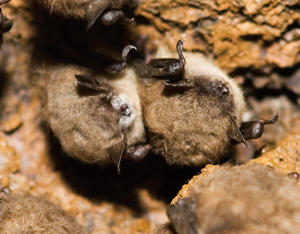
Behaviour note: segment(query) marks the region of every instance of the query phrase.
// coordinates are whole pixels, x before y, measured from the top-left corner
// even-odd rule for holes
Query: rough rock
[[[238,1],[216,1],[212,0],[200,1],[192,1],[172,0],[160,1],[149,0],[147,1],[141,1],[135,12],[137,22],[131,24],[132,37],[136,38],[147,34],[148,38],[147,48],[152,52],[160,45],[166,45],[174,48],[176,41],[182,38],[187,38],[184,48],[187,50],[194,50],[202,52],[210,58],[214,58],[218,65],[227,71],[231,72],[235,75],[241,74],[245,75],[245,67],[248,74],[247,78],[255,81],[257,76],[262,77],[266,80],[263,86],[272,85],[272,77],[277,76],[281,82],[281,87],[287,86],[292,92],[299,93],[296,87],[291,88],[291,83],[298,81],[294,81],[286,80],[287,70],[288,68],[291,77],[296,77],[300,60],[299,54],[300,46],[299,29],[298,29],[300,14],[299,5],[299,1],[256,1],[252,0]]]

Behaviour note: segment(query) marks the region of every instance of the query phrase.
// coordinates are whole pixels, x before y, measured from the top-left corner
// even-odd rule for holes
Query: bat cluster
[[[140,161],[149,153],[160,154],[170,164],[202,166],[208,163],[218,163],[233,145],[261,137],[265,125],[272,124],[278,120],[278,113],[269,119],[246,122],[242,120],[246,105],[241,88],[219,68],[209,61],[201,53],[183,51],[184,40],[178,40],[175,52],[162,46],[158,51],[156,57],[147,64],[135,63],[131,67],[127,63],[127,54],[136,47],[128,45],[123,48],[120,61],[100,55],[89,55],[74,51],[74,56],[69,63],[52,63],[41,67],[38,72],[38,85],[43,104],[43,115],[46,122],[60,141],[63,149],[67,154],[84,162],[102,165],[114,163],[120,172],[120,163],[122,158]],[[300,214],[299,189],[291,179],[277,174],[271,168],[256,165],[252,166],[226,167],[219,170],[211,177],[194,186],[190,197],[179,201],[176,205],[170,206],[167,211],[171,222],[157,230],[157,233],[184,234],[213,233],[291,233],[290,228],[300,229],[297,219]],[[10,195],[4,188],[0,192],[0,233],[22,232],[39,233],[86,233],[65,211],[44,199],[27,194]],[[132,0],[67,0],[63,1],[45,0],[35,0],[38,4],[50,12],[68,17],[86,18],[88,30],[97,20],[106,25],[114,24],[118,21],[126,22],[130,21],[122,9],[123,6],[132,6],[137,3]],[[1,35],[10,29],[13,23],[0,12]],[[0,5],[10,1],[1,0]]]
[[[296,184],[299,177],[299,174],[297,178],[277,173],[273,168],[263,165],[256,164],[252,165],[245,165],[233,167],[225,166],[214,172],[211,176],[203,178],[197,183],[193,185],[189,196],[180,200],[174,205],[169,206],[167,212],[171,222],[162,226],[156,230],[156,234],[198,234],[202,233],[235,234],[254,234],[273,233],[277,234],[286,233],[298,233],[300,229],[300,187]]]
[[[44,116],[46,121],[60,141],[64,150],[68,155],[76,157],[85,162],[103,165],[110,163],[116,164],[120,172],[120,160],[124,158],[140,161],[150,152],[164,156],[167,162],[171,164],[202,166],[208,163],[219,163],[226,154],[231,145],[258,138],[263,134],[264,125],[275,123],[278,117],[277,113],[269,120],[262,119],[250,122],[241,122],[246,106],[242,91],[235,82],[226,75],[223,71],[203,57],[200,53],[183,52],[183,46],[184,40],[179,40],[176,46],[177,53],[162,47],[155,58],[147,64],[135,63],[132,68],[127,66],[127,55],[134,46],[128,45],[124,47],[120,61],[94,53],[87,53],[74,48],[69,50],[70,62],[66,65],[55,65],[41,69],[39,82],[44,106]],[[35,0],[42,6],[52,12],[66,16],[78,17],[87,18],[88,28],[98,19],[102,20],[109,14],[113,12],[122,12],[123,6],[133,6],[136,2],[127,0],[112,1],[100,0],[69,1]],[[115,17],[111,17],[110,24],[116,23]],[[124,22],[124,17],[117,18]]]
[[[44,102],[44,115],[47,122],[55,134],[59,138],[64,150],[70,155],[90,163],[96,163],[102,165],[112,162],[119,166],[122,157],[138,161],[151,151],[165,157],[168,163],[173,164],[200,166],[209,163],[217,163],[227,151],[231,145],[260,137],[263,133],[264,125],[274,123],[279,118],[277,114],[268,120],[262,119],[250,122],[242,122],[242,116],[246,108],[242,92],[238,85],[222,71],[198,53],[183,53],[183,40],[178,40],[177,47],[178,59],[174,58],[176,54],[162,48],[159,53],[161,58],[152,59],[148,64],[135,64],[135,70],[126,66],[126,57],[129,51],[135,47],[128,45],[123,49],[121,61],[97,57],[97,61],[86,66],[79,65],[75,63],[67,66],[55,66],[41,69],[40,85]]]

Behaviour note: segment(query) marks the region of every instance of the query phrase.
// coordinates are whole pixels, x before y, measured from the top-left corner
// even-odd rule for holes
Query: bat
[[[229,233],[237,234],[280,233],[297,233],[300,229],[299,217],[300,213],[300,199],[299,197],[300,189],[294,176],[286,176],[277,172],[272,168],[264,165],[254,164],[231,167],[225,166],[215,171],[210,177],[206,177],[192,185],[190,195],[180,200],[174,205],[170,205],[166,211],[170,219],[170,223],[157,229],[156,234],[189,234],[212,233],[226,234]]]
[[[7,19],[7,17],[2,13],[2,9],[0,7],[0,36],[1,34],[0,41],[0,46],[3,42],[3,38],[2,37],[3,33],[4,33],[8,31],[12,28],[13,22],[11,20]],[[0,2],[0,6],[3,6],[1,5],[6,4],[11,1],[9,0],[1,0]]]
[[[144,144],[146,139],[141,107],[138,89],[137,78],[133,70],[125,67],[124,57],[134,46],[126,46],[123,50],[123,58],[121,61],[109,60],[108,61],[98,60],[98,67],[102,69],[95,70],[73,63],[67,65],[61,64],[42,68],[40,73],[38,82],[43,104],[43,115],[46,122],[54,132],[55,136],[59,139],[64,151],[69,155],[77,158],[84,162],[102,165],[113,163],[117,165],[118,173],[120,173],[120,163],[122,158],[126,158],[138,161],[145,157],[152,148],[150,144]]]
[[[130,7],[134,6],[136,1],[132,0],[66,0],[62,1],[48,0],[35,0],[38,4],[52,13],[55,13],[66,17],[79,18],[85,18],[87,22],[87,30],[91,28],[94,23],[98,20],[105,25],[110,25],[115,23],[118,21],[129,22],[133,19],[127,19],[122,9],[123,5],[127,5]]]
[[[246,109],[246,105],[241,88],[219,68],[206,59],[201,54],[194,52],[183,53],[183,40],[178,40],[177,47],[178,60],[175,54],[166,49],[161,48],[156,59],[152,59],[148,64],[141,64],[135,65],[140,84],[142,105],[146,128],[148,129],[149,141],[153,148],[152,152],[165,156],[167,163],[174,164],[201,166],[208,163],[217,163],[226,153],[232,144],[243,143],[247,140],[259,138],[263,133],[264,125],[275,123],[279,117],[277,113],[270,119],[259,119],[258,121],[242,122],[242,116]]]
[[[57,234],[55,233],[66,234],[86,234],[85,230],[65,211],[56,205],[50,202],[43,197],[35,196],[24,192],[11,195],[6,187],[0,190],[0,232],[4,234],[16,233]]]

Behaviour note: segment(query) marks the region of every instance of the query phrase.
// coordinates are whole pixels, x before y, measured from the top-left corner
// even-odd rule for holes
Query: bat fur
[[[210,177],[206,177],[197,183],[192,185],[189,197],[181,199],[174,205],[169,206],[168,210],[168,214],[171,220],[171,224],[161,226],[156,232],[156,234],[206,234],[210,233],[227,234],[268,234],[266,233],[280,234],[284,233],[289,234],[300,232],[300,188],[295,179],[295,178],[278,173],[270,167],[264,165],[254,164],[231,167],[225,166],[213,173]]]
[[[76,157],[82,161],[102,165],[112,162],[112,154],[122,154],[120,147],[126,144],[128,147],[145,141],[145,132],[144,128],[136,75],[132,69],[127,68],[116,74],[104,74],[95,73],[88,69],[74,64],[66,66],[62,65],[43,67],[39,73],[39,87],[44,106],[43,113],[45,119],[55,134],[59,139],[65,152],[72,156]],[[79,86],[74,75],[81,75],[93,77],[98,82],[100,90],[89,90]],[[124,104],[126,107],[125,111],[130,113],[121,114]]]
[[[236,123],[239,127],[242,122],[242,116],[246,108],[243,93],[240,87],[219,68],[205,58],[200,53],[190,52],[183,52],[186,62],[182,79],[186,80],[190,88],[185,89],[181,88],[174,90],[165,86],[162,81],[157,79],[144,77],[139,79],[141,87],[141,97],[145,123],[149,131],[150,139],[150,144],[161,154],[165,157],[168,163],[173,164],[185,164],[197,166],[218,161],[229,148],[231,141],[229,135],[236,135],[236,127],[226,111],[231,115],[236,117]],[[212,82],[220,82],[226,85],[229,91],[229,95],[225,99],[221,99],[211,94],[204,88]],[[168,49],[162,46],[157,53],[157,58],[171,58],[179,56],[175,53],[173,53]]]
[[[0,233],[5,234],[21,234],[19,233],[30,234],[86,234],[85,230],[75,221],[75,219],[68,215],[66,211],[42,197],[38,197],[27,193],[20,193],[12,195],[4,194],[6,192],[1,191],[0,216]]]

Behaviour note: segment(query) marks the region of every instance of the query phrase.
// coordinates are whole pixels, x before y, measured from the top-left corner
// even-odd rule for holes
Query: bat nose
[[[120,111],[122,115],[129,117],[131,115],[131,111],[127,104],[123,104],[120,108]]]
[[[223,95],[221,96],[227,95],[229,92],[228,87],[226,85],[222,84],[221,83],[218,87],[219,92]]]

